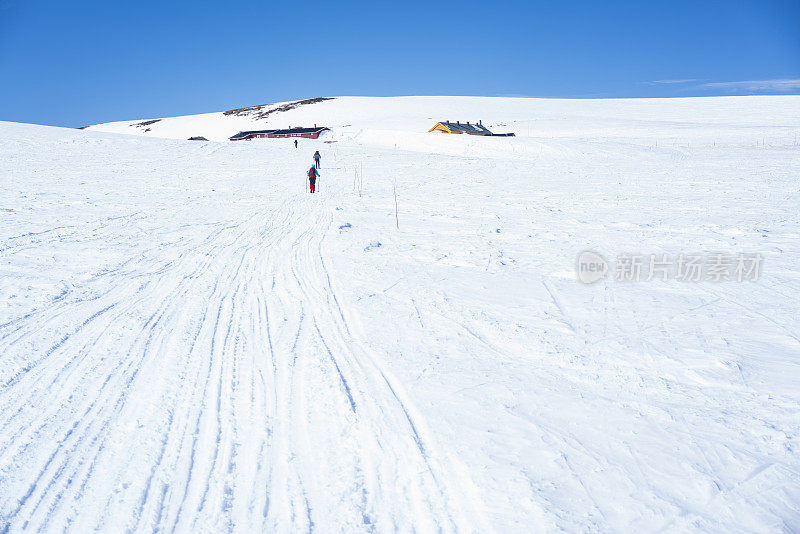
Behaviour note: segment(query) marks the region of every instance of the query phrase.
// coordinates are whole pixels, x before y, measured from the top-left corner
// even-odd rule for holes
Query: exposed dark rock
[[[303,105],[313,104],[334,99],[331,97],[317,97],[288,103],[271,109],[264,110],[273,104],[269,104],[233,109],[224,112],[224,115],[249,116],[253,116],[257,119],[263,119],[274,113],[287,111]]]

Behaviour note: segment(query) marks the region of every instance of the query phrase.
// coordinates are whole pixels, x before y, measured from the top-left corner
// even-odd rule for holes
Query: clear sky
[[[0,0],[0,120],[75,127],[102,122],[218,111],[236,107],[319,96],[354,95],[452,95],[586,97],[703,96],[735,94],[800,94],[800,0],[545,1],[368,2],[324,1],[237,2],[171,1],[76,1]]]

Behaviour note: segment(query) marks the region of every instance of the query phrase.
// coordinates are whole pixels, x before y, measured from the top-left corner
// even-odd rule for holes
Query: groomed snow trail
[[[426,425],[402,391],[357,339],[341,307],[326,261],[325,238],[330,230],[332,208],[324,196],[293,193],[270,205],[244,210],[231,221],[181,229],[195,239],[178,240],[125,260],[19,319],[0,324],[0,352],[7,363],[0,372],[0,530],[209,531],[384,531],[397,529],[449,532],[468,529],[467,512],[459,494],[458,480],[427,435]],[[64,235],[37,238],[36,247],[56,248]]]

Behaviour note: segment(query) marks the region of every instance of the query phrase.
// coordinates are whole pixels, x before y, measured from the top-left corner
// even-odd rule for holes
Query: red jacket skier
[[[315,192],[316,177],[320,176],[319,172],[313,164],[307,172],[308,179],[309,177],[310,192],[313,193]]]

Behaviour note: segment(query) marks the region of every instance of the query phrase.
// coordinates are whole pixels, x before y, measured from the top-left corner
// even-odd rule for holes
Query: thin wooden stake
[[[394,189],[394,196],[396,212],[396,228],[399,229],[398,205],[396,187],[396,182],[393,183]]]

